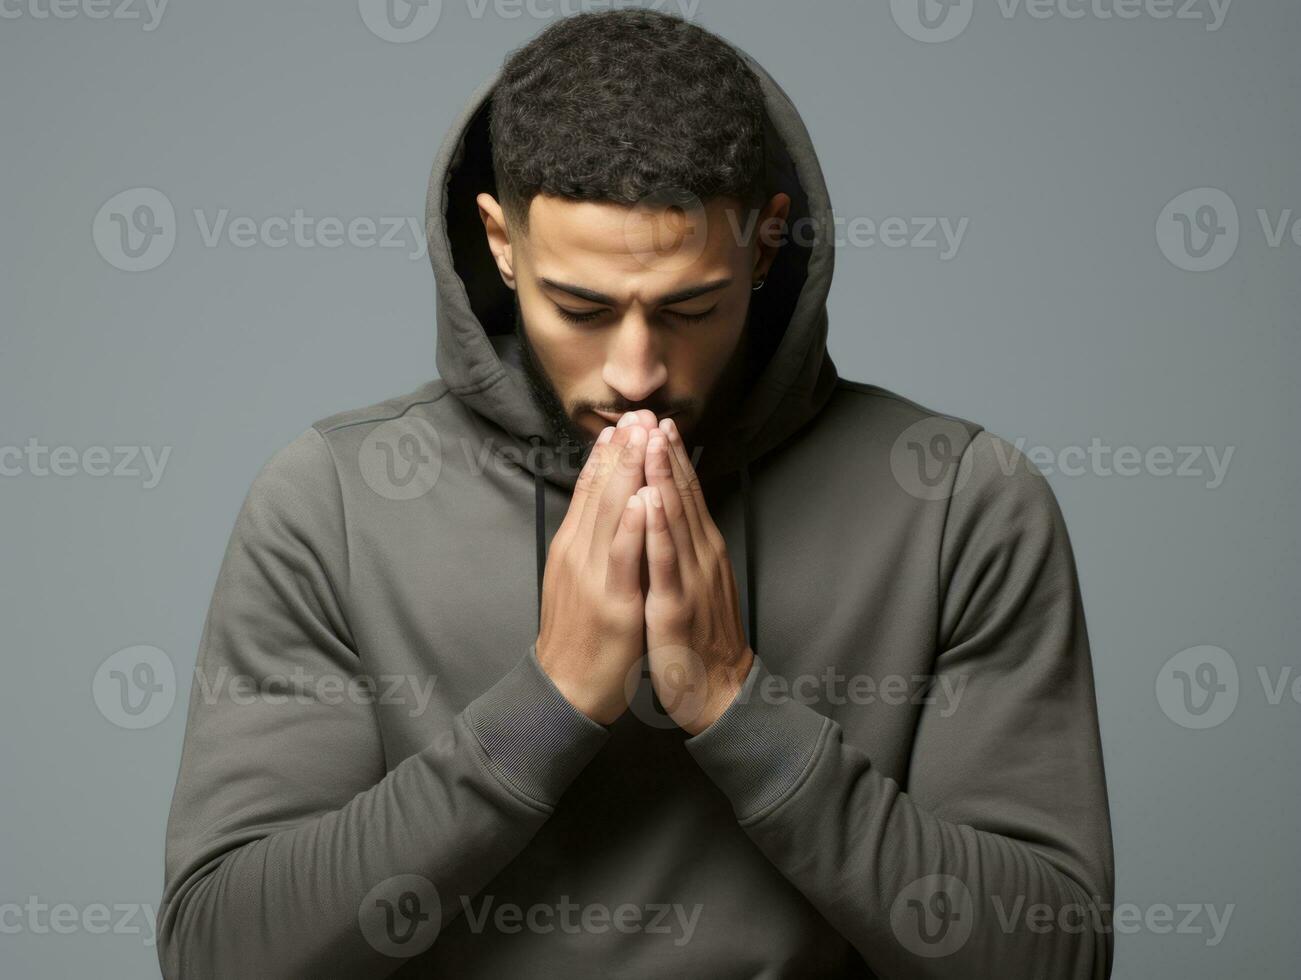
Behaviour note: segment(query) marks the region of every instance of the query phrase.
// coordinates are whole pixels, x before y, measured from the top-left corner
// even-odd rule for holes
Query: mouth
[[[618,421],[625,413],[621,412],[613,413],[592,409],[592,413],[603,419],[612,425],[617,425]],[[679,410],[661,415],[656,415],[657,421],[661,421],[667,418],[673,418],[680,414]]]

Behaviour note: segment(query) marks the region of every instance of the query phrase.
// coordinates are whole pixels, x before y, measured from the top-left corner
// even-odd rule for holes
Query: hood
[[[546,461],[551,452],[567,459],[583,447],[555,445],[541,409],[532,395],[514,338],[514,300],[493,263],[474,198],[483,191],[496,194],[487,116],[500,71],[480,85],[444,140],[431,171],[426,202],[426,233],[437,293],[437,368],[442,379],[461,402],[514,439],[551,451],[521,453],[531,471],[555,484],[572,488],[579,467]],[[733,424],[717,445],[704,446],[697,468],[702,481],[741,469],[785,439],[820,411],[833,391],[837,376],[826,347],[827,325],[826,301],[833,272],[832,214],[822,172],[808,133],[792,101],[760,65],[738,49],[759,79],[765,96],[767,159],[770,185],[791,196],[790,235],[779,251],[763,290],[753,295],[749,328],[762,330],[770,355],[733,416]]]

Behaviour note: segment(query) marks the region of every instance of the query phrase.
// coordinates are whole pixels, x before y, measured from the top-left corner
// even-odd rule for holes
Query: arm
[[[719,719],[685,745],[730,800],[744,829],[762,851],[882,976],[1106,978],[1110,972],[1113,945],[1108,920],[1113,888],[1111,837],[1089,649],[1073,557],[1062,517],[1046,480],[1009,445],[982,431],[965,450],[973,468],[967,483],[949,502],[941,560],[942,606],[934,681],[966,679],[959,707],[949,716],[922,708],[906,790],[874,769],[870,754],[844,742],[840,726],[798,701],[766,702],[758,695],[767,668],[756,659],[736,700]],[[1000,469],[999,453],[1018,464],[1011,475]]]
[[[342,686],[367,673],[345,617],[349,584],[346,535],[337,474],[325,439],[313,428],[273,458],[257,477],[240,512],[219,575],[201,642],[180,769],[168,827],[159,957],[166,977],[231,977],[384,976],[435,940],[439,926],[460,911],[459,896],[475,894],[521,850],[548,817],[560,795],[609,735],[606,729],[571,707],[539,667],[534,650],[522,651],[519,664],[461,711],[445,734],[388,771],[374,708],[362,698],[338,697]],[[398,942],[359,924],[363,908],[372,927],[390,909],[413,914],[399,920]],[[308,693],[334,682],[333,697],[277,697],[295,677],[306,677]],[[275,694],[249,698],[249,683]]]

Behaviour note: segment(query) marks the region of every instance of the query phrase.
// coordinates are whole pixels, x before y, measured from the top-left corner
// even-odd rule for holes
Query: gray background
[[[1290,237],[1271,247],[1255,211],[1300,218],[1301,6],[1291,0],[1236,0],[1216,31],[1207,0],[1193,4],[1201,20],[1028,14],[980,0],[965,31],[943,44],[913,40],[885,1],[805,4],[703,0],[686,12],[756,55],[793,97],[814,136],[839,217],[969,220],[960,249],[946,262],[932,249],[848,243],[839,249],[831,303],[833,355],[844,377],[876,383],[1050,453],[1090,445],[1233,449],[1227,476],[1115,475],[1109,459],[1079,475],[1049,472],[1073,535],[1093,646],[1115,832],[1118,902],[1175,917],[1117,937],[1117,977],[1294,977],[1301,957],[1298,905],[1298,704],[1290,694],[1272,705],[1257,670],[1274,682],[1299,671],[1297,431],[1301,249]],[[194,211],[254,217],[421,217],[428,166],[449,122],[491,67],[576,1],[514,5],[445,0],[437,27],[417,42],[389,43],[367,28],[356,3],[172,2],[151,31],[141,18],[40,17],[49,0],[9,0],[0,23],[3,231],[0,235],[0,447],[173,447],[162,478],[39,475],[26,469],[0,478],[0,602],[5,650],[0,688],[0,903],[157,904],[161,887],[164,826],[179,757],[190,671],[217,567],[242,495],[264,460],[318,417],[412,389],[434,374],[433,280],[408,228],[403,248],[204,245]],[[0,920],[0,973],[6,977],[157,976],[155,951],[144,933],[42,930],[26,910]],[[160,189],[175,206],[178,230],[171,256],[152,271],[120,272],[97,250],[91,225],[110,197],[137,186]],[[97,668],[117,649],[155,645],[173,661],[182,695],[161,722],[139,731],[120,728],[91,695]],[[1184,271],[1158,248],[1158,215],[1177,194],[1205,186],[1227,192],[1242,219],[1237,251],[1217,270]],[[1163,663],[1201,644],[1224,648],[1241,675],[1237,707],[1213,728],[1192,730],[1158,694]],[[1184,903],[1234,907],[1222,941],[1211,947],[1206,915],[1181,931]]]

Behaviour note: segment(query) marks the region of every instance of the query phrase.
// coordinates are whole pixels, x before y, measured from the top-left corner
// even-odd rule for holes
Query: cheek
[[[576,329],[545,308],[531,313],[531,304],[521,299],[521,310],[529,340],[537,358],[560,394],[565,397],[572,390],[588,384],[591,376],[599,377],[604,359],[604,345],[599,333]]]
[[[709,386],[720,376],[736,348],[744,325],[743,321],[718,324],[708,330],[700,329],[683,333],[673,345],[669,355],[669,370],[675,388],[697,392]]]
[[[605,357],[603,345],[598,341],[588,338],[570,336],[556,345],[555,368],[551,373],[553,380],[567,400],[585,393],[590,394],[594,391],[604,392],[601,376]]]

